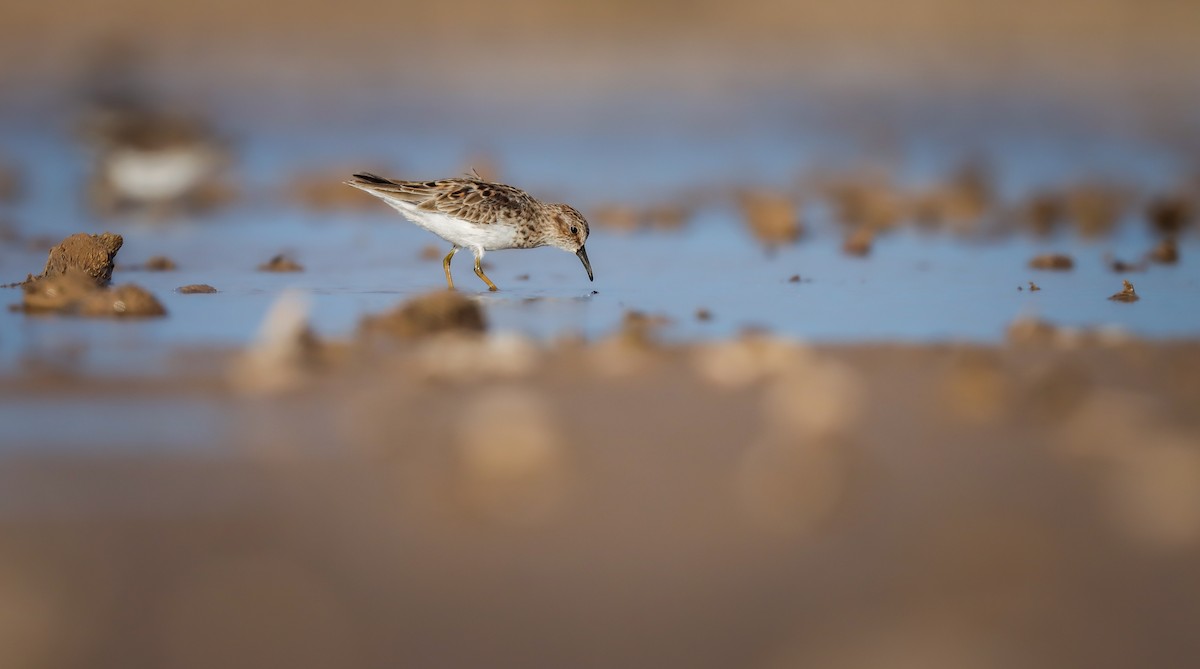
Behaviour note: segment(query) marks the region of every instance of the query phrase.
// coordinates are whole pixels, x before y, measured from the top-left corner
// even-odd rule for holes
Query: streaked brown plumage
[[[405,181],[391,180],[368,173],[359,173],[345,183],[382,199],[411,221],[450,242],[454,246],[442,262],[449,287],[454,288],[449,268],[451,259],[460,248],[469,248],[474,252],[476,274],[493,290],[497,289],[481,270],[480,261],[485,251],[515,248],[554,246],[576,254],[584,265],[591,281],[593,275],[584,245],[589,233],[588,223],[578,211],[566,204],[540,202],[521,189],[475,178],[455,178],[432,181]]]

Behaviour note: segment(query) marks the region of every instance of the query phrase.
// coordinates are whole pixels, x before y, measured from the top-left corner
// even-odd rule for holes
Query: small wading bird
[[[380,198],[414,223],[451,243],[452,247],[443,262],[448,288],[454,289],[450,268],[451,260],[460,249],[470,249],[474,254],[474,272],[494,291],[499,289],[484,273],[480,263],[485,251],[553,246],[575,254],[582,262],[591,281],[594,275],[584,245],[589,234],[588,224],[579,212],[566,204],[540,202],[521,189],[473,178],[456,178],[425,182],[389,180],[369,173],[358,173],[345,183]]]

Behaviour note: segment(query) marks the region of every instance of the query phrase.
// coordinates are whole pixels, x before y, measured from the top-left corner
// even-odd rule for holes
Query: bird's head
[[[557,247],[577,255],[585,267],[590,280],[594,280],[592,271],[585,247],[585,243],[589,234],[589,227],[587,222],[577,209],[565,204],[548,204],[547,213],[553,223],[552,230],[547,236],[546,241],[548,245]]]

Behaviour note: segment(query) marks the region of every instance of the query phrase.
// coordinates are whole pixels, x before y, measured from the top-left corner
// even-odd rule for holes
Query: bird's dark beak
[[[587,272],[590,281],[594,281],[593,273],[585,247],[581,246],[579,250],[575,253],[579,257]]]

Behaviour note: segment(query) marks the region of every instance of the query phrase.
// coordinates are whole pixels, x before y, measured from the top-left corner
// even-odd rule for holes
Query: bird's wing
[[[389,180],[369,173],[359,173],[348,184],[380,196],[409,203],[420,209],[487,224],[493,223],[498,219],[529,219],[535,214],[536,201],[522,190],[510,186],[473,179],[449,179],[425,182]]]

